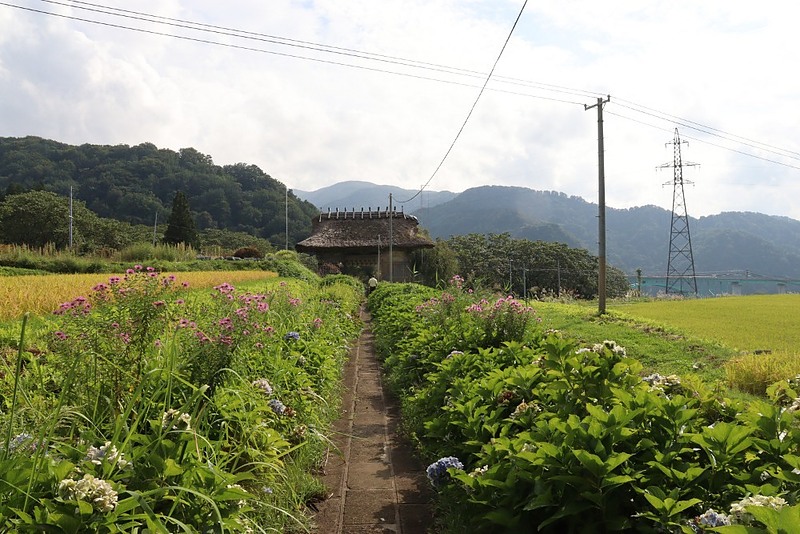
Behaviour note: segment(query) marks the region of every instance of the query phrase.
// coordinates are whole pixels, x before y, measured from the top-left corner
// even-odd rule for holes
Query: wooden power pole
[[[598,137],[598,248],[599,267],[598,276],[598,292],[599,304],[598,311],[601,315],[606,313],[606,231],[605,208],[605,190],[604,157],[603,110],[603,105],[610,101],[610,95],[605,99],[598,97],[595,105],[584,105],[585,110],[597,107]]]

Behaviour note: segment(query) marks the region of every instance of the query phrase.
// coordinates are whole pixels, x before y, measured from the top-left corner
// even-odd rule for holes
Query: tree
[[[193,246],[197,246],[197,232],[195,223],[192,217],[188,201],[184,193],[179,190],[173,199],[172,208],[168,221],[168,227],[164,234],[163,240],[165,243],[174,244],[182,243]]]
[[[0,241],[11,244],[23,244],[33,247],[42,247],[49,243],[53,244],[58,248],[66,248],[69,244],[69,200],[54,193],[41,191],[33,191],[9,196],[0,206]],[[87,211],[80,206],[76,203],[75,211]]]
[[[459,274],[459,265],[454,251],[444,240],[437,239],[432,249],[417,249],[412,255],[412,259],[416,269],[420,274],[422,278],[422,283],[430,286],[434,286],[446,284],[454,275]]]
[[[447,243],[455,255],[462,275],[469,283],[512,292],[519,295],[523,294],[541,296],[566,291],[582,298],[596,297],[599,260],[584,249],[572,248],[564,244],[511,238],[509,233],[498,234],[472,234],[451,237]],[[623,272],[609,265],[607,271],[607,294],[612,297],[624,296],[629,286]]]

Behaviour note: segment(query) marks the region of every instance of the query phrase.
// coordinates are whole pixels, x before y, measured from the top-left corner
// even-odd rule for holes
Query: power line
[[[789,168],[800,170],[800,165],[794,165],[754,154],[726,146],[704,139],[697,137],[682,135],[682,138],[692,140],[725,150],[749,157]],[[605,112],[608,114],[665,132],[670,132],[670,129],[649,123],[621,114],[606,110]]]
[[[47,3],[78,8],[109,15],[117,16],[200,31],[205,31],[218,34],[262,41],[285,46],[292,46],[329,53],[334,53],[354,57],[431,70],[482,79],[487,75],[483,72],[441,64],[416,60],[395,56],[324,44],[216,25],[160,16],[77,0],[58,1],[54,0],[40,0]],[[593,96],[602,96],[600,93],[553,84],[497,75],[494,80],[548,91],[582,97]]]
[[[667,120],[677,125],[730,141],[737,142],[756,149],[763,150],[781,156],[800,160],[800,152],[797,152],[754,140],[734,134],[709,126],[693,121],[675,116],[627,101],[633,106],[629,105],[620,104],[620,106],[661,120]]]
[[[367,61],[375,61],[415,69],[427,70],[444,74],[480,79],[486,75],[477,71],[428,62],[293,39],[272,35],[166,17],[77,0],[41,0],[46,3],[95,12],[100,14],[121,17],[153,24],[159,24],[231,37],[258,41],[281,46],[288,46],[323,53],[335,54]],[[364,70],[472,88],[480,86],[465,82],[344,62],[237,44],[225,43],[202,38],[179,35],[46,11],[0,1],[0,5],[40,14],[125,30],[229,48]],[[800,160],[800,152],[782,148],[745,137],[664,112],[624,99],[615,99],[618,105],[638,113],[730,142],[734,142],[783,157]],[[558,98],[486,86],[488,80],[537,90],[578,97],[598,96],[603,93],[510,77],[495,76],[491,72],[481,88],[481,93],[485,90],[567,104],[582,105],[582,103],[564,98]],[[752,158],[794,169],[800,167],[696,138],[684,135],[685,137]],[[651,127],[668,131],[648,123],[607,110],[607,113]]]
[[[353,68],[361,70],[395,75],[415,79],[431,81],[469,88],[476,88],[481,86],[468,83],[423,75],[337,61],[241,45],[220,42],[202,38],[179,35],[96,20],[41,10],[33,8],[0,2],[0,5],[40,14],[119,29],[127,30],[146,34],[173,38],[203,44],[214,45],[234,49],[269,54],[284,57]],[[490,88],[489,90],[503,93],[555,102],[580,105],[579,102],[563,99],[496,88]],[[567,91],[557,89],[558,86],[531,82],[524,84],[520,83],[516,84],[562,93]],[[369,60],[371,58],[350,54],[351,56]],[[418,68],[413,65],[395,62],[398,64]],[[50,0],[41,0],[46,2],[57,3]],[[243,37],[238,35],[230,34],[235,37]],[[449,72],[440,69],[444,74]]]
[[[525,0],[505,41],[481,89],[471,107],[465,119],[446,152],[432,174],[424,185],[420,189],[417,193],[410,198],[400,202],[402,203],[409,202],[413,200],[428,186],[440,169],[451,152],[475,109],[505,50],[527,4],[527,0]]]

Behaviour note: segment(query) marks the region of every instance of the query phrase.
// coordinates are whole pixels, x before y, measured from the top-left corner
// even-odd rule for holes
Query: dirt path
[[[394,400],[383,387],[380,366],[374,352],[374,339],[370,327],[370,315],[362,310],[361,317],[365,325],[345,367],[345,392],[343,397],[341,418],[334,425],[334,442],[339,451],[330,453],[323,479],[329,490],[330,498],[320,504],[315,520],[318,534],[371,534],[376,533],[425,534],[432,523],[430,502],[431,490],[423,467],[413,456],[409,445],[397,435],[399,413]]]

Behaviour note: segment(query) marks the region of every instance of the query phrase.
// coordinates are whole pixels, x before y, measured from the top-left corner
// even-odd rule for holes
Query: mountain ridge
[[[513,237],[565,243],[570,246],[584,248],[597,255],[597,205],[582,198],[555,191],[542,191],[516,186],[493,185],[471,188],[454,195],[452,199],[428,207],[406,211],[414,215],[433,238],[447,239],[451,236],[473,233],[510,233]],[[800,221],[782,216],[774,216],[753,212],[723,212],[719,214],[695,218],[688,216],[696,272],[749,271],[765,276],[800,278]],[[640,269],[649,276],[660,276],[666,272],[669,250],[671,212],[652,204],[628,208],[606,207],[607,262],[630,274]],[[387,199],[389,190],[373,184],[373,194],[384,192]],[[335,184],[324,189],[333,196],[337,188]],[[296,192],[300,198],[306,199],[303,192]]]

